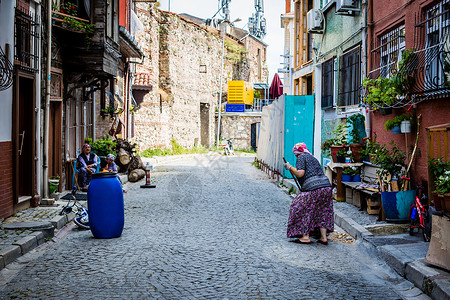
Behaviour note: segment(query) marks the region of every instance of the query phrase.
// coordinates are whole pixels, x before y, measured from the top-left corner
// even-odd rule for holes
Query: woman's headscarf
[[[114,161],[115,160],[115,156],[112,154],[108,154],[106,158],[108,159],[112,159]]]
[[[304,152],[311,154],[311,153],[307,148],[306,144],[304,143],[296,143],[298,144],[294,145],[293,150],[294,155],[296,156]]]

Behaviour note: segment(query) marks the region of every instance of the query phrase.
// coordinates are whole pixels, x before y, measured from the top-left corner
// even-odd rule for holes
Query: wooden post
[[[343,184],[342,183],[342,167],[336,167],[337,174],[337,178],[336,182],[337,188],[336,201],[341,202],[345,201],[345,188]]]

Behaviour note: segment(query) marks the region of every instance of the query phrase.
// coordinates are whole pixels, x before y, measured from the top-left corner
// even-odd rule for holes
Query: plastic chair
[[[77,176],[78,171],[76,167],[77,163],[77,159],[75,159],[73,163],[74,164],[73,166],[74,174],[73,172],[72,182],[72,186],[76,185],[75,184],[75,176]],[[100,168],[101,160],[99,156],[97,156],[98,161],[97,164],[97,168],[95,173],[99,173],[100,172]]]

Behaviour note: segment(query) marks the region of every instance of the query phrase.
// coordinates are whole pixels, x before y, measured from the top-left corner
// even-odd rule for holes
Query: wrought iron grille
[[[322,97],[321,101],[323,110],[325,108],[329,108],[333,106],[334,90],[334,58],[332,58],[322,64]]]
[[[360,101],[360,88],[361,84],[360,77],[360,62],[361,64],[360,56],[360,47],[357,48],[348,52],[340,57],[339,70],[339,80],[338,93],[337,106],[341,107],[346,106],[358,105]]]
[[[14,72],[13,71],[13,67],[11,63],[8,59],[2,48],[0,46],[0,91],[8,89],[12,84],[13,82],[13,76]]]
[[[445,0],[424,11],[416,17],[415,36],[415,59],[405,66],[405,72],[415,75],[416,81],[410,92],[412,98],[420,98],[443,95],[450,92],[450,9],[450,0]]]
[[[428,99],[450,95],[450,13],[449,0],[445,0],[416,14],[414,37],[414,46],[408,59],[404,60],[402,65],[398,64],[402,58],[402,54],[405,50],[405,32],[402,26],[379,38],[371,54],[373,68],[369,73],[369,78],[374,79],[381,77],[387,78],[395,74],[399,80],[403,81],[404,95],[397,97],[392,105],[383,104],[379,107],[391,107],[395,108],[413,105]],[[363,94],[367,93],[366,89]]]
[[[39,44],[39,30],[40,32],[39,23],[35,21],[35,17],[23,9],[16,9],[15,22],[15,51],[14,56],[15,62],[14,62],[17,67],[28,71],[35,72],[39,71],[39,58],[38,54]]]

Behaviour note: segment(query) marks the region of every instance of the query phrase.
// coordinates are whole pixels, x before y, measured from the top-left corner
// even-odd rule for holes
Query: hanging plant
[[[367,90],[367,94],[362,102],[370,106],[375,110],[386,107],[392,107],[401,97],[406,95],[414,83],[414,77],[410,75],[406,67],[410,65],[413,61],[417,59],[417,55],[414,53],[415,49],[414,48],[403,51],[402,58],[399,62],[397,69],[392,70],[390,76],[387,78],[379,77],[375,79],[363,78],[363,85]]]

